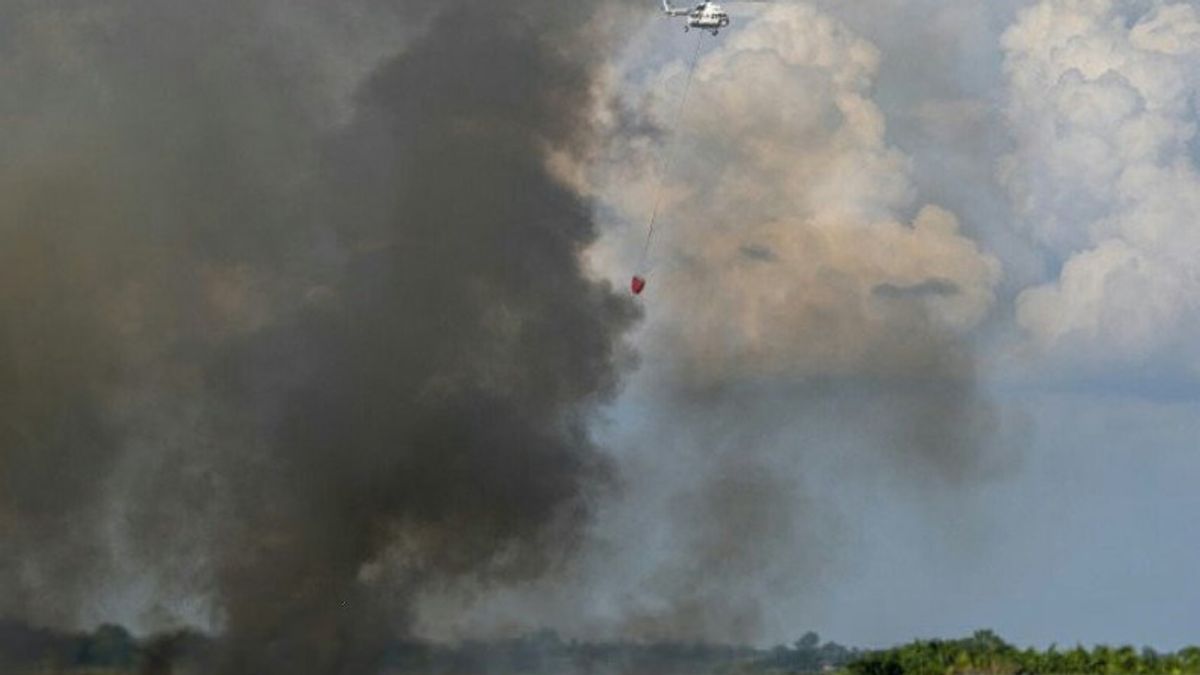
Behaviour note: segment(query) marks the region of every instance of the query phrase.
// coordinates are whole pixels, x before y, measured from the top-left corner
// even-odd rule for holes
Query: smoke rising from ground
[[[584,29],[598,10],[549,2],[356,4],[339,11],[321,6],[212,2],[17,3],[5,9],[4,134],[0,377],[5,395],[0,415],[1,612],[52,624],[78,621],[101,587],[123,578],[169,613],[178,597],[205,596],[225,637],[223,673],[362,673],[377,661],[383,638],[406,630],[408,600],[415,587],[468,577],[489,583],[537,576],[568,554],[609,471],[587,430],[593,408],[615,392],[623,334],[636,315],[629,303],[582,273],[578,256],[595,236],[588,205],[544,168],[548,151],[570,154],[588,146],[591,84],[605,33]],[[361,13],[394,21],[397,11],[416,26],[358,89],[351,118],[339,128],[336,78],[351,66],[317,68],[326,46],[306,47],[314,31],[354,31]]]

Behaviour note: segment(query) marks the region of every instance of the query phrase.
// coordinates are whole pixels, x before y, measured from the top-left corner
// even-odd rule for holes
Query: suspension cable
[[[659,177],[655,193],[655,199],[637,269],[639,275],[645,276],[647,258],[661,204],[664,183],[676,161],[679,150],[679,138],[677,132],[686,105],[699,55],[704,31],[697,31],[698,35],[694,52],[689,65],[687,79],[678,105],[673,124],[670,130],[672,137],[663,170]]]

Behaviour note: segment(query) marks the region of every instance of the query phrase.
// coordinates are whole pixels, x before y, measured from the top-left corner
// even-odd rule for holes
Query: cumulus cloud
[[[1006,113],[1018,144],[1001,166],[1001,178],[1027,231],[1062,265],[1055,277],[1018,295],[1015,319],[1039,349],[1086,368],[1103,364],[1131,366],[1170,362],[1184,363],[1195,373],[1200,356],[1189,338],[1200,324],[1200,277],[1194,272],[1200,237],[1195,215],[1200,212],[1200,180],[1195,161],[1196,121],[1195,97],[1200,69],[1200,14],[1192,3],[1158,1],[1136,5],[1105,0],[1046,0],[1022,12],[1003,38],[1009,97]]]
[[[871,95],[880,60],[879,50],[833,18],[805,4],[767,8],[701,58],[681,121],[674,118],[675,104],[686,74],[682,61],[665,67],[649,80],[656,95],[648,114],[674,137],[677,161],[670,168],[661,163],[662,139],[633,135],[613,152],[618,164],[604,177],[612,182],[606,191],[629,222],[643,223],[660,181],[664,182],[660,226],[649,257],[654,329],[688,365],[690,371],[711,376],[782,374],[913,374],[978,325],[989,312],[1000,275],[1000,264],[961,232],[957,216],[938,205],[916,203],[910,160],[885,140],[885,117]],[[620,261],[636,260],[637,237],[624,233]],[[947,292],[888,292],[924,288]]]

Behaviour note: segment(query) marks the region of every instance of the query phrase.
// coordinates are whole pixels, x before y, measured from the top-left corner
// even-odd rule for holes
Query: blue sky
[[[1026,412],[1031,431],[1019,471],[982,489],[971,498],[977,515],[988,523],[976,550],[960,550],[938,520],[891,502],[874,503],[860,513],[868,562],[862,574],[845,580],[832,609],[831,633],[871,644],[884,644],[908,637],[949,635],[988,625],[1019,644],[1129,643],[1169,649],[1192,643],[1200,617],[1200,592],[1193,580],[1200,558],[1196,545],[1200,532],[1195,515],[1200,504],[1194,481],[1200,469],[1197,445],[1197,401],[1152,401],[1102,393],[1051,394],[1024,392],[1004,395],[1003,406]]]

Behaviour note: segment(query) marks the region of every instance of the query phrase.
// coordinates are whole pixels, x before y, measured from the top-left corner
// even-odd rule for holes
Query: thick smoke
[[[386,635],[406,629],[408,600],[416,587],[468,578],[485,583],[535,577],[567,555],[609,470],[586,430],[592,409],[616,387],[622,334],[635,316],[629,304],[583,274],[578,257],[595,235],[588,204],[546,169],[547,157],[586,151],[594,71],[611,17],[554,1],[357,4],[340,11],[321,6],[213,2],[16,3],[4,9],[2,218],[0,408],[1,611],[53,624],[78,621],[105,585],[123,578],[169,613],[181,597],[204,596],[226,638],[220,666],[227,673],[369,673]],[[337,129],[346,67],[325,67],[325,40],[398,15],[420,28],[359,87],[350,121]]]

